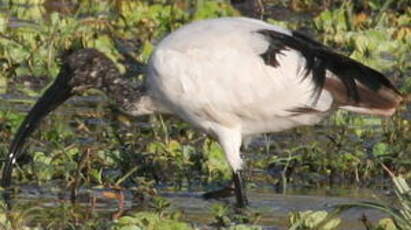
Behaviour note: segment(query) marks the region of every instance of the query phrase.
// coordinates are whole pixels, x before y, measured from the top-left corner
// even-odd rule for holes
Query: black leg
[[[237,170],[239,171],[233,172],[233,177],[235,188],[235,192],[237,204],[239,208],[243,208],[247,206],[248,205],[248,201],[246,193],[246,190],[242,175],[242,171],[241,170]]]
[[[248,200],[247,198],[245,186],[241,170],[240,170],[236,172],[233,172],[233,183],[219,190],[215,191],[208,192],[204,194],[203,193],[203,198],[206,199],[218,199],[228,197],[235,195],[236,197],[236,202],[238,207],[241,208],[245,208],[248,204]]]

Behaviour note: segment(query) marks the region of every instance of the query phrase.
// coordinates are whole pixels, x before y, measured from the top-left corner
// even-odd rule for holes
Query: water
[[[367,189],[342,189],[334,188],[334,191],[344,191],[345,196],[326,196],[322,194],[325,190],[318,189],[307,192],[299,192],[289,195],[276,194],[271,191],[252,189],[248,191],[250,204],[248,211],[261,214],[258,225],[263,226],[267,229],[272,229],[283,230],[287,229],[288,219],[288,213],[297,211],[316,210],[323,210],[332,211],[335,205],[364,201],[376,200],[371,196],[374,192]],[[214,221],[212,210],[212,205],[218,203],[229,203],[233,204],[234,199],[215,200],[207,201],[202,198],[202,192],[160,192],[159,195],[166,198],[170,201],[171,205],[170,211],[183,211],[183,220],[205,228]],[[70,203],[70,193],[66,190],[62,190],[57,187],[51,187],[24,185],[14,188],[20,191],[14,195],[14,203],[34,202],[37,206],[45,208],[58,206],[63,202]],[[97,213],[102,216],[112,216],[119,212],[119,201],[112,198],[115,194],[119,194],[119,190],[115,190],[107,188],[101,189],[89,189],[81,188],[79,190],[77,204],[89,208],[90,212]],[[386,216],[376,210],[362,209],[352,209],[339,216],[343,221],[339,229],[362,229],[363,225],[359,219],[365,215],[369,221],[374,222]],[[144,201],[137,201],[135,192],[131,190],[121,190],[122,195],[124,196],[123,209],[125,211],[145,206]]]
[[[364,199],[345,197],[316,196],[310,195],[283,195],[270,192],[249,191],[250,210],[261,213],[261,219],[258,225],[277,227],[277,229],[287,229],[288,217],[289,212],[313,210],[324,210],[331,211],[333,206],[340,204],[349,203],[359,201],[363,201]],[[213,218],[209,210],[212,204],[219,201],[210,202],[202,200],[200,194],[180,193],[173,193],[165,195],[173,201],[174,207],[185,211],[188,216],[187,220],[206,224],[211,222]],[[340,229],[347,229],[351,227],[358,229],[363,225],[358,220],[364,213],[370,221],[375,221],[385,216],[374,210],[364,210],[354,209],[345,213],[339,217],[344,221]]]

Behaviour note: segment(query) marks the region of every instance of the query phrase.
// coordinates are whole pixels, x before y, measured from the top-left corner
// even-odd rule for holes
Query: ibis
[[[121,110],[133,116],[139,116],[157,113],[172,114],[216,139],[224,151],[227,160],[233,171],[234,192],[238,206],[243,207],[248,204],[242,173],[244,165],[239,151],[244,139],[254,135],[276,132],[306,125],[314,125],[337,109],[342,109],[364,114],[391,116],[403,101],[404,97],[383,74],[354,60],[333,51],[329,48],[299,32],[289,30],[254,19],[239,17],[228,17],[198,21],[184,26],[166,36],[156,47],[148,61],[145,80],[141,85],[134,86],[124,79],[112,61],[99,51],[88,48],[75,51],[63,58],[61,70],[55,80],[38,100],[20,126],[11,144],[3,170],[2,187],[10,186],[13,166],[22,154],[22,145],[46,115],[72,96],[81,94],[92,87],[101,90],[118,105]]]

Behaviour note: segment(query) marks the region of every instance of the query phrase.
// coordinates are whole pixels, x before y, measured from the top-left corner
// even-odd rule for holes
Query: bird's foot
[[[207,200],[210,199],[220,199],[230,197],[235,195],[235,190],[233,184],[231,184],[229,185],[217,190],[204,193],[202,196],[203,198]]]

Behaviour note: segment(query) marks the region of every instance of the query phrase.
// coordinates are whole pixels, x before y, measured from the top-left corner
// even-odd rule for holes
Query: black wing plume
[[[356,82],[357,81],[368,88],[375,92],[384,87],[391,89],[396,93],[400,94],[396,88],[392,84],[383,74],[354,60],[340,54],[334,52],[329,48],[299,32],[295,31],[290,35],[271,30],[261,30],[257,32],[266,37],[270,43],[270,47],[265,53],[261,55],[263,58],[270,56],[272,60],[276,60],[274,56],[280,54],[283,49],[293,49],[298,51],[303,55],[306,60],[305,73],[305,78],[312,72],[312,79],[315,85],[314,92],[317,98],[324,86],[326,78],[326,71],[330,71],[334,75],[343,83],[346,89],[347,97],[355,102],[360,100],[358,89]],[[267,54],[267,52],[277,51],[275,52],[277,53]],[[277,66],[280,64],[276,61]]]

